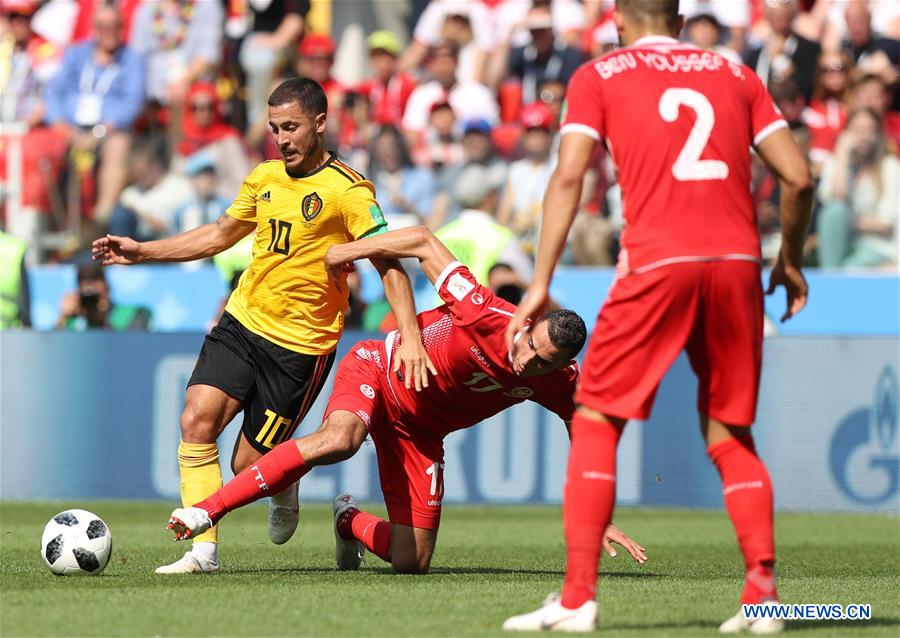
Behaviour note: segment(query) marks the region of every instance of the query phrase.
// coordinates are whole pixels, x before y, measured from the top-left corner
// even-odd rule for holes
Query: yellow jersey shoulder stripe
[[[354,177],[358,180],[366,180],[365,176],[353,169],[349,165],[337,159],[335,161],[336,164],[347,171],[350,175]]]
[[[336,171],[348,180],[352,184],[354,184],[361,180],[356,179],[336,165],[336,163],[330,163],[327,167]]]

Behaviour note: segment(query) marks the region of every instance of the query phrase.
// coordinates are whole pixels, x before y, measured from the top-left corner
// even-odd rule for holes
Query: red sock
[[[752,438],[747,437],[726,440],[708,448],[708,454],[716,466],[722,478],[725,507],[733,524],[744,560],[747,574],[741,604],[753,604],[768,600],[777,600],[774,571],[773,493],[770,478],[765,466],[756,453]]]
[[[621,430],[608,422],[593,420],[576,412],[571,427],[572,442],[568,462],[564,498],[563,516],[567,553],[566,576],[561,603],[566,608],[576,608],[595,597],[602,538],[603,533],[611,520],[615,502],[616,470],[616,451]]]
[[[338,521],[337,528],[340,535],[346,539],[357,538],[371,552],[375,554],[385,561],[390,563],[391,527],[390,523],[374,515],[353,508],[344,513]]]
[[[289,440],[277,446],[263,456],[253,465],[242,471],[210,497],[194,505],[207,511],[213,524],[222,518],[226,513],[262,498],[281,492],[311,469],[304,460],[294,440]]]

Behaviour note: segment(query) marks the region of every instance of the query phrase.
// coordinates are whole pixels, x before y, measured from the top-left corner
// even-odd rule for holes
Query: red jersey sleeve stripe
[[[439,293],[446,280],[453,271],[464,265],[458,261],[453,261],[448,264],[434,282],[434,288]]]
[[[560,130],[560,136],[570,133],[581,133],[599,142],[601,138],[600,133],[595,129],[584,124],[576,123],[567,123]]]
[[[757,146],[770,135],[780,129],[788,127],[787,122],[783,119],[779,119],[766,126],[760,131],[756,135],[753,140],[753,145]]]

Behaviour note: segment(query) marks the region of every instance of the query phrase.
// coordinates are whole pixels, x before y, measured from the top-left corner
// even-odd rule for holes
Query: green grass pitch
[[[509,615],[534,609],[549,591],[559,590],[564,562],[559,508],[549,507],[476,507],[446,506],[432,573],[426,576],[396,576],[377,558],[369,556],[360,573],[335,573],[334,566],[330,507],[319,505],[304,506],[299,534],[283,547],[274,546],[267,540],[265,507],[252,507],[230,514],[222,527],[222,573],[210,576],[155,576],[155,566],[175,559],[188,545],[172,543],[163,527],[172,504],[157,502],[98,502],[90,503],[4,503],[0,508],[2,579],[0,583],[0,636],[470,636],[503,635],[498,626]],[[650,561],[641,567],[624,555],[603,561],[599,593],[602,636],[715,636],[717,624],[736,611],[743,569],[727,518],[723,512],[619,509],[615,522],[647,548]],[[800,622],[789,626],[790,636],[899,636],[900,628],[900,519],[891,516],[781,514],[777,517],[780,593],[787,603],[871,603],[873,616],[870,622]],[[115,539],[112,559],[104,574],[95,578],[59,578],[45,570],[38,552],[43,523],[66,506],[87,508],[107,520]]]

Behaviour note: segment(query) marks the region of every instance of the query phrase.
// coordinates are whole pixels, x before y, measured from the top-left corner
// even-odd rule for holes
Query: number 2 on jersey
[[[708,142],[715,123],[715,113],[709,100],[700,92],[686,88],[669,88],[662,94],[658,106],[659,114],[665,122],[675,123],[679,117],[679,107],[683,105],[696,113],[696,119],[688,137],[672,168],[672,173],[675,179],[680,181],[725,180],[729,174],[729,167],[723,160],[699,159]]]

